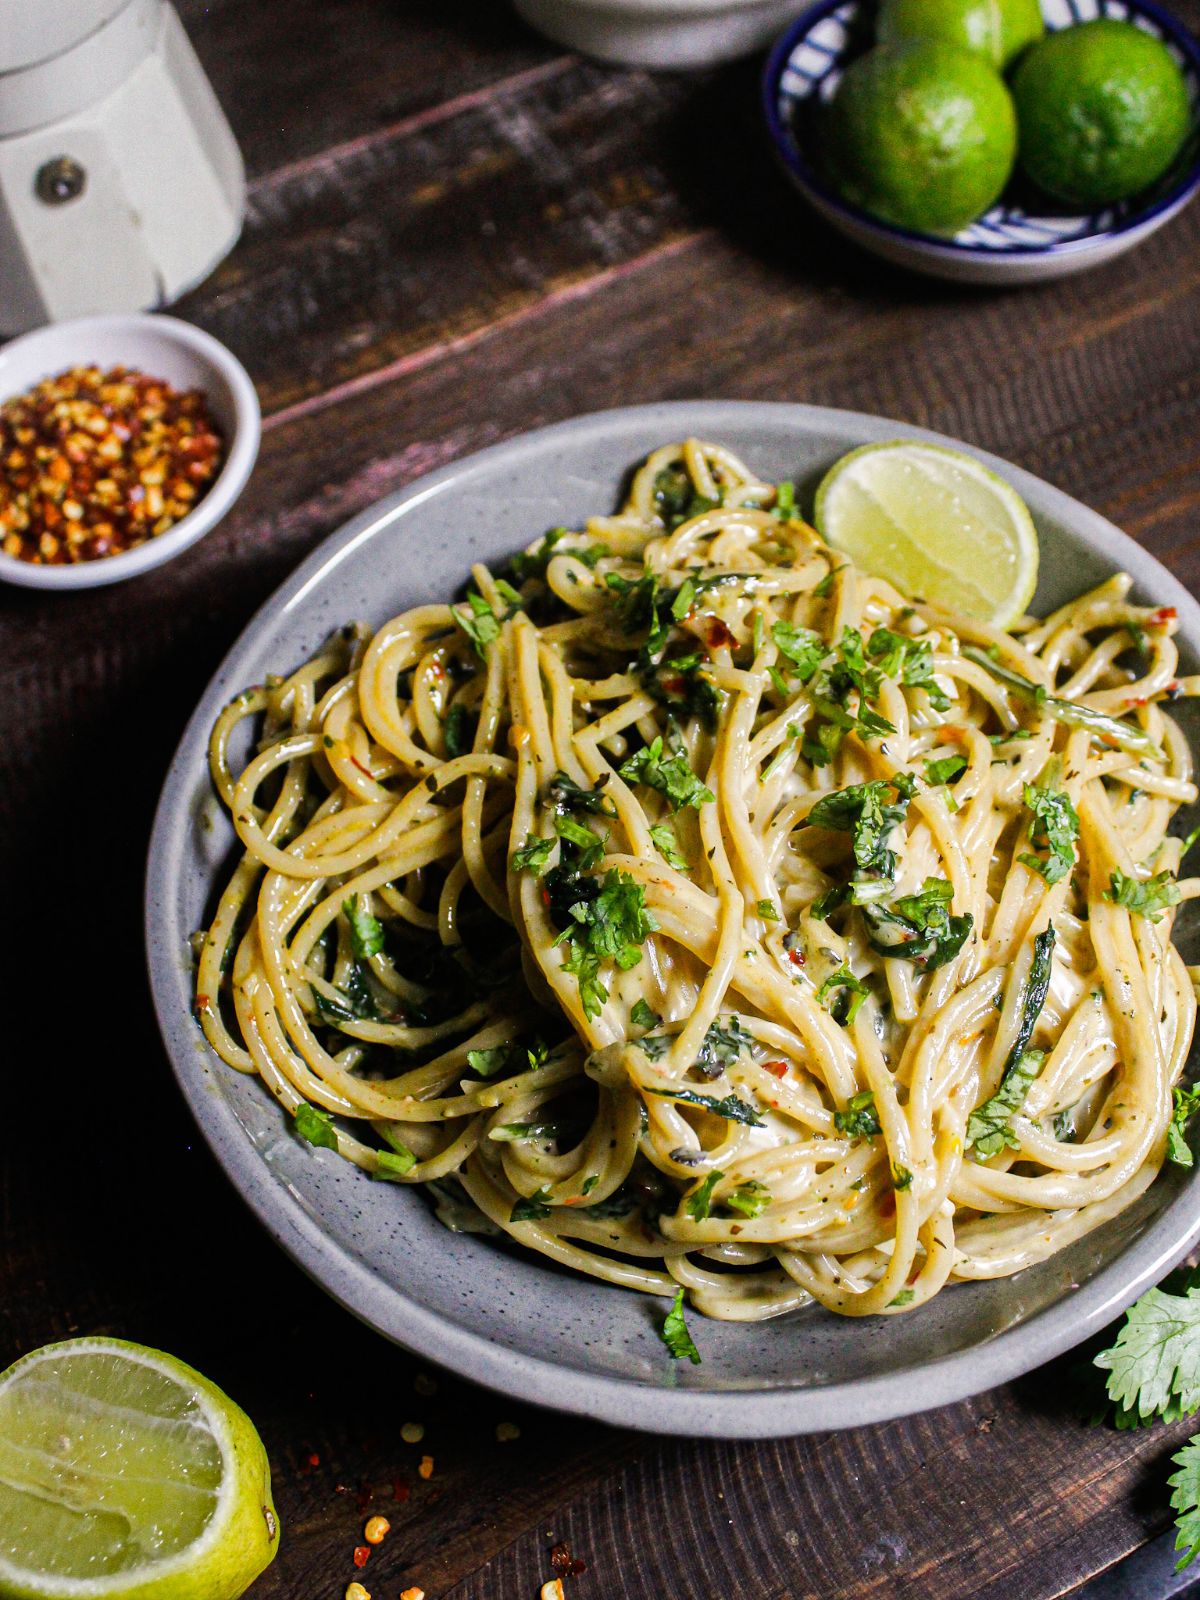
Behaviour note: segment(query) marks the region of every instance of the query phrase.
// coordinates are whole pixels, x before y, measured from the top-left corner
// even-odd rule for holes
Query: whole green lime
[[[826,113],[822,140],[829,172],[840,193],[874,216],[917,231],[950,236],[982,214],[997,199],[1012,170],[1018,140],[1013,102],[997,70],[982,57],[939,40],[922,39],[899,45],[879,45],[851,63],[839,83]]]
[[[1005,70],[1023,49],[1043,35],[1044,25],[1038,0],[883,0],[877,20],[877,39],[883,43],[900,43],[919,38],[936,38],[983,55],[1001,70]]]
[[[1100,18],[1050,34],[1027,51],[1016,71],[1012,86],[1020,125],[1019,157],[1026,174],[1052,198],[1084,207],[1105,205],[1130,196],[1154,182],[1168,168],[1184,142],[1189,126],[1188,96],[1181,71],[1161,42],[1127,22]]]

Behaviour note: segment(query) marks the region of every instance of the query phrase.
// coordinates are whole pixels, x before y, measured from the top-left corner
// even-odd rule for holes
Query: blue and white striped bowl
[[[1150,0],[1043,0],[1042,10],[1049,31],[1098,17],[1127,20],[1163,41],[1185,74],[1192,108],[1192,133],[1172,168],[1149,192],[1091,214],[1067,215],[1023,190],[1018,175],[990,211],[950,239],[884,223],[841,197],[823,176],[815,127],[848,62],[872,43],[873,7],[858,0],[819,0],[782,35],[769,57],[764,78],[765,109],[771,138],[789,176],[810,202],[834,227],[883,259],[921,272],[954,281],[999,286],[1041,281],[1088,269],[1129,249],[1172,218],[1200,190],[1200,47],[1185,29]]]

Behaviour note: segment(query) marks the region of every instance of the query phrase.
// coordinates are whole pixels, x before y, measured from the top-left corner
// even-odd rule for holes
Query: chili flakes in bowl
[[[0,548],[5,554],[38,565],[67,565],[123,553],[165,532],[195,508],[219,474],[225,455],[224,442],[200,389],[178,390],[165,381],[121,366],[104,371],[95,365],[72,368],[0,404]]]

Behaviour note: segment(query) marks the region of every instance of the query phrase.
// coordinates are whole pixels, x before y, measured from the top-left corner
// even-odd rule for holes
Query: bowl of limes
[[[843,233],[890,262],[945,279],[999,287],[1041,281],[1089,268],[1126,251],[1167,222],[1200,190],[1200,46],[1182,25],[1148,0],[880,0],[819,0],[779,38],[763,77],[765,108],[772,140],[788,174],[812,205]]]

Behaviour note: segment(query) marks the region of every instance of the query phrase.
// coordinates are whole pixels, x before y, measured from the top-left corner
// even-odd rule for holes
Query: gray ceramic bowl
[[[211,793],[205,762],[205,737],[219,709],[237,690],[310,655],[332,628],[354,617],[378,623],[402,607],[444,598],[462,582],[470,562],[504,557],[556,523],[573,524],[613,504],[624,472],[654,445],[693,434],[727,443],[767,478],[790,477],[808,488],[834,459],[854,445],[901,436],[953,442],[882,419],[804,406],[718,402],[646,406],[585,417],[517,439],[445,468],[367,510],[327,541],[259,612],[220,668],[187,728],[165,786],[150,847],[146,936],[156,1007],[178,1081],[208,1142],[253,1211],[289,1254],[348,1309],[398,1343],[508,1395],[632,1427],[676,1434],[758,1437],[853,1426],[945,1403],[1016,1377],[1097,1331],[1182,1257],[1200,1235],[1200,1182],[1174,1168],[1125,1215],[1050,1261],[1013,1278],[950,1288],[916,1316],[850,1322],[813,1309],[754,1326],[693,1321],[703,1365],[673,1363],[656,1334],[663,1303],[559,1271],[491,1240],[444,1231],[420,1191],[375,1183],[335,1155],[300,1143],[261,1084],[227,1068],[210,1052],[191,1018],[188,937],[202,923],[214,882],[225,869],[234,838]],[[980,454],[1026,497],[1040,529],[1043,556],[1038,608],[1052,607],[1120,567],[1133,572],[1141,598],[1177,607],[1188,671],[1200,656],[1200,607],[1162,567],[1103,518],[1019,469]]]

